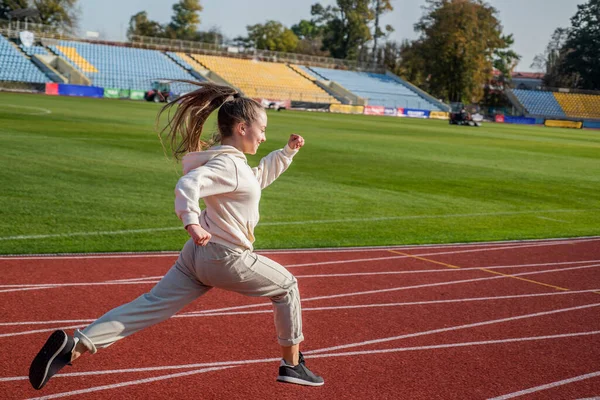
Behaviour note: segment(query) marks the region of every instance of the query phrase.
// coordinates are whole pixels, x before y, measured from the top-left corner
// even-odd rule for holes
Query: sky
[[[504,34],[514,34],[515,42],[513,48],[522,58],[516,70],[524,72],[535,70],[530,67],[535,56],[543,52],[550,39],[551,35],[556,28],[570,26],[570,18],[576,13],[578,4],[585,4],[587,0],[487,0],[490,4],[498,10],[498,16],[504,28]],[[319,0],[200,0],[204,9],[200,13],[200,30],[207,30],[213,27],[219,27],[225,36],[231,38],[247,34],[246,26],[271,20],[276,20],[289,27],[304,19],[311,19],[310,7]],[[130,17],[136,13],[145,10],[149,18],[165,24],[170,21],[174,0],[79,0],[80,12],[80,28],[84,31],[99,32],[107,40],[125,41]],[[387,14],[382,18],[382,24],[391,24],[396,31],[389,36],[391,40],[400,41],[417,37],[413,27],[423,14],[422,6],[427,2],[423,0],[392,0],[394,11]],[[321,5],[335,5],[335,0],[320,0]]]

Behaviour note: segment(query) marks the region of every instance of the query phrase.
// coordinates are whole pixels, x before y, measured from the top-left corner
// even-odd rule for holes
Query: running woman
[[[275,325],[282,356],[277,377],[278,381],[310,386],[324,385],[324,380],[306,367],[299,345],[303,340],[300,298],[296,278],[282,266],[272,260],[253,252],[254,229],[259,219],[259,203],[261,192],[289,167],[294,156],[304,144],[304,138],[292,133],[286,146],[269,154],[254,169],[248,165],[245,154],[256,154],[260,144],[266,140],[267,116],[263,107],[254,100],[243,97],[233,88],[203,82],[199,88],[166,105],[161,112],[177,107],[165,129],[176,159],[182,158],[183,174],[175,187],[175,211],[190,236],[173,267],[151,290],[129,303],[113,309],[82,330],[75,330],[73,337],[61,330],[54,331],[31,363],[28,379],[35,389],[42,389],[52,376],[87,352],[93,354],[138,331],[168,319],[185,306],[215,287],[247,295],[268,297],[273,303]],[[200,139],[203,127],[210,114],[218,109],[218,133],[207,143]],[[207,207],[203,210],[198,207],[201,198]]]

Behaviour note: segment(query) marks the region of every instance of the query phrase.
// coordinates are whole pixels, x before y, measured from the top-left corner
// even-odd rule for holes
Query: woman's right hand
[[[203,229],[200,225],[195,224],[191,224],[185,227],[190,236],[193,240],[196,245],[204,246],[208,243],[212,236],[210,233]]]

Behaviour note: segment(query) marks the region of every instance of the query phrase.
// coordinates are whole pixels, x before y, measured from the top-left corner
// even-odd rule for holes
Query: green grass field
[[[258,249],[463,242],[600,235],[600,132],[489,124],[480,128],[452,127],[441,121],[297,112],[270,112],[267,139],[255,157],[248,157],[253,166],[261,156],[284,146],[290,133],[302,134],[307,142],[288,171],[263,193],[256,245]],[[158,107],[152,103],[0,93],[0,254],[166,250],[179,250],[188,236],[173,211],[174,187],[180,175],[180,166],[165,156],[153,125]],[[214,120],[207,123],[207,134],[214,130]]]

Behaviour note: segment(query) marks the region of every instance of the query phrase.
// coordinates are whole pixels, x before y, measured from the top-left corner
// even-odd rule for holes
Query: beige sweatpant
[[[270,298],[274,307],[274,318],[279,344],[283,346],[291,346],[303,342],[300,299],[296,278],[279,264],[265,257],[249,251],[234,250],[216,243],[209,243],[205,246],[197,246],[190,239],[185,245],[176,262],[168,272],[151,290],[131,302],[111,310],[81,331],[77,330],[74,335],[94,354],[98,348],[105,348],[119,340],[145,328],[168,319],[185,306],[215,287],[255,297],[261,296]]]

